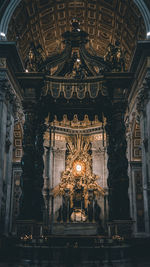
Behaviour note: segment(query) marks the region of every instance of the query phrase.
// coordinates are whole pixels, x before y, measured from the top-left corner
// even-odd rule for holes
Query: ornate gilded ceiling
[[[107,47],[110,42],[114,44],[116,40],[120,39],[122,50],[127,51],[126,56],[127,65],[130,63],[137,40],[145,39],[145,28],[143,20],[137,7],[132,0],[80,0],[76,1],[44,0],[23,0],[16,10],[12,18],[9,26],[8,39],[11,40],[17,40],[23,60],[24,60],[28,52],[30,43],[33,42],[36,46],[40,43],[48,57],[52,54],[60,52],[64,47],[61,35],[67,30],[71,31],[71,20],[75,17],[79,19],[80,23],[80,28],[88,33],[90,42],[87,45],[90,53],[95,53],[100,56],[104,56]]]

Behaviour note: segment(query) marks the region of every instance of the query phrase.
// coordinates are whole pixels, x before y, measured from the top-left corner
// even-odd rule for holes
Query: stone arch
[[[1,36],[4,38],[6,38],[7,34],[8,26],[11,18],[15,10],[21,1],[22,0],[11,0],[4,13],[2,19],[1,17],[0,28],[0,33],[4,33],[5,35],[5,37]]]
[[[133,0],[135,4],[136,4],[140,11],[143,17],[145,23],[146,29],[147,34],[150,30],[150,12],[147,7],[144,1],[142,0]]]
[[[0,39],[7,39],[7,35],[8,27],[10,20],[16,8],[19,4],[22,1],[20,0],[11,0],[4,13],[4,14],[1,19],[0,24],[0,33],[2,33],[6,35],[4,36],[0,36]],[[146,32],[150,32],[150,12],[147,7],[144,1],[145,0],[133,0],[135,4],[136,4],[139,9],[140,12],[143,17],[145,24],[146,28]]]

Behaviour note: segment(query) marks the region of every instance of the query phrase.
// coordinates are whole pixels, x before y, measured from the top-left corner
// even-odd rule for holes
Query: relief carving
[[[6,58],[0,58],[0,69],[2,69],[6,68]]]
[[[145,100],[147,99],[148,95],[148,89],[146,85],[147,84],[143,84],[143,85],[140,90],[137,97],[137,106],[136,106],[138,113],[144,112],[145,108]]]
[[[6,138],[5,142],[6,148],[6,152],[8,153],[10,146],[12,143],[10,140],[11,140],[11,138],[10,133],[12,124],[10,111],[8,111],[7,116],[6,131]]]
[[[6,76],[6,72],[4,71],[0,71],[0,101],[5,101],[5,97],[7,90],[8,84]]]

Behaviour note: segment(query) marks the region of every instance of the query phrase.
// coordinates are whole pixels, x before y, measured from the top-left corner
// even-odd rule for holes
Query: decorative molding
[[[24,121],[23,116],[24,118],[23,111],[23,110],[20,98],[19,97],[16,93],[9,81],[8,76],[7,78],[7,73],[4,71],[0,71],[0,101],[5,101],[11,105],[13,114],[14,114],[16,120]]]
[[[43,89],[43,94],[44,96],[48,94],[50,94],[53,98],[57,99],[58,98],[63,94],[64,98],[68,99],[68,100],[72,98],[75,94],[76,95],[78,99],[84,99],[88,93],[91,99],[97,98],[97,97],[100,92],[103,96],[107,96],[108,94],[107,88],[105,85],[103,86],[102,82],[98,82],[86,83],[88,82],[82,83],[69,83],[61,82],[63,83],[57,82],[59,83],[55,82],[48,81],[47,80],[46,85]]]
[[[11,132],[12,122],[10,110],[7,111],[7,115],[6,130],[6,137],[5,142],[6,150],[7,154],[12,143],[10,140],[11,138],[10,134]]]
[[[13,106],[15,117],[14,115],[15,119],[15,124],[19,122],[20,123],[23,125],[25,121],[25,116],[23,110],[22,104],[19,98],[17,96],[15,99],[14,108]]]

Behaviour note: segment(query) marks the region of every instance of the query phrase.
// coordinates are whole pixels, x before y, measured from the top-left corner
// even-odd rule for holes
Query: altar
[[[100,228],[98,223],[88,223],[78,222],[74,223],[70,222],[72,223],[54,223],[53,225],[52,234],[55,235],[73,236],[94,236],[99,234],[101,229]],[[102,235],[102,230],[101,233]]]
[[[65,170],[61,172],[61,176],[58,184],[52,188],[51,193],[48,204],[48,212],[47,216],[49,217],[48,226],[52,234],[57,234],[82,235],[87,235],[85,234],[94,235],[104,232],[104,213],[103,215],[104,206],[103,208],[106,191],[102,186],[101,187],[98,181],[100,177],[93,172],[93,163],[94,159],[92,159],[92,141],[91,137],[80,134],[75,135],[71,136],[65,136],[66,146]]]

